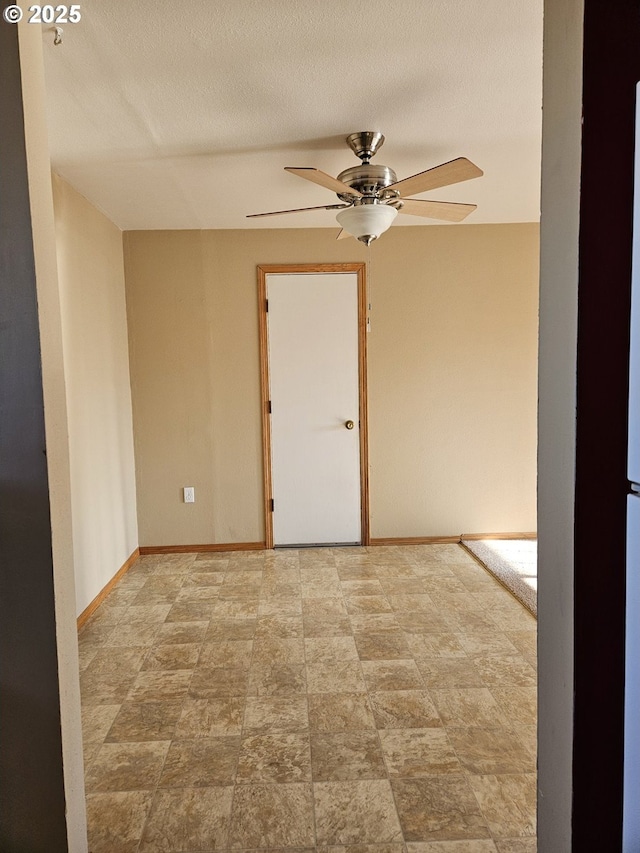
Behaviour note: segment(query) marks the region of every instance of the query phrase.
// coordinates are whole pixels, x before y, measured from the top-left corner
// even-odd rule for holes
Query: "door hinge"
[[[269,302],[267,298],[265,301],[265,312],[267,312],[268,314],[269,308]]]
[[[270,399],[267,403],[268,409],[268,413],[271,414],[272,414],[272,404]]]
[[[270,510],[273,514],[274,510],[274,501],[273,497],[270,501]]]

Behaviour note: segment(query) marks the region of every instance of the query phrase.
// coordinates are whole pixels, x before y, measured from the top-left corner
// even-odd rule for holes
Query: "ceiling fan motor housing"
[[[397,182],[396,173],[388,167],[382,165],[364,164],[352,167],[342,172],[337,176],[338,180],[368,197],[381,198],[391,198],[399,194],[391,190],[385,195],[383,191],[386,187]],[[338,193],[338,197],[345,202],[353,201],[353,195]]]

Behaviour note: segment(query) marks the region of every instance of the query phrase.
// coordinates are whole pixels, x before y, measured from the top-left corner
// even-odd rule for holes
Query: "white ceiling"
[[[343,141],[349,133],[362,130],[382,130],[387,140],[373,162],[393,167],[399,179],[463,155],[485,170],[482,178],[424,194],[418,197],[478,203],[467,223],[538,220],[541,118],[542,0],[172,0],[83,0],[81,23],[64,25],[63,45],[53,46],[53,33],[43,28],[52,167],[123,229],[336,227],[334,210],[248,220],[245,214],[338,202],[333,193],[283,171],[283,166],[314,166],[333,175],[359,162]],[[397,224],[426,225],[431,221],[406,215],[397,218]]]

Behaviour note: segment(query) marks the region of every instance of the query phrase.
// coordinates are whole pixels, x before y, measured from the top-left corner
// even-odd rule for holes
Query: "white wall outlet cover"
[[[195,502],[194,487],[184,487],[183,491],[184,503],[191,503]]]

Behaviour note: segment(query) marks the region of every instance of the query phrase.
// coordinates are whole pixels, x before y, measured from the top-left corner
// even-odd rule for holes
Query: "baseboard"
[[[537,533],[533,532],[516,532],[512,533],[485,533],[463,534],[451,536],[402,537],[372,538],[369,543],[372,546],[406,545],[425,544],[455,544],[460,543],[464,540],[482,540],[486,539],[505,540],[516,540],[521,539],[532,540],[537,538]]]
[[[144,546],[139,549],[141,556],[167,554],[192,553],[236,551],[241,551],[264,550],[266,546],[265,542],[249,542],[247,543],[207,544],[187,545]]]
[[[406,545],[425,544],[454,544],[460,542],[460,535],[454,536],[426,537],[399,537],[377,538],[371,538],[369,544],[373,546]]]
[[[461,534],[461,540],[481,540],[485,539],[504,540],[533,540],[537,539],[537,532],[515,532],[513,533],[494,533],[472,534]]]
[[[79,630],[87,621],[93,613],[104,600],[112,589],[137,560],[140,555],[140,549],[136,548],[122,566],[105,586],[77,618],[77,629]]]

